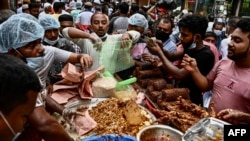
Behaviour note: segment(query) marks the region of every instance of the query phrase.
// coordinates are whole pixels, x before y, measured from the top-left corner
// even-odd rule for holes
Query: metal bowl
[[[137,135],[137,140],[140,141],[145,141],[156,140],[162,138],[164,138],[169,141],[182,141],[182,139],[183,133],[180,131],[169,126],[165,125],[150,125],[140,130]]]

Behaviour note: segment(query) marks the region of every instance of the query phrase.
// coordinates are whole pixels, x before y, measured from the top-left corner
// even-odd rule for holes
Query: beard
[[[242,59],[247,57],[249,53],[249,50],[250,46],[248,46],[248,48],[243,52],[238,53],[231,56],[228,55],[227,57],[232,60],[235,61]]]

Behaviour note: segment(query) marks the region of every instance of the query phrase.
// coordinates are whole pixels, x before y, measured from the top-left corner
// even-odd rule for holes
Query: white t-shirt
[[[80,13],[79,13],[76,19],[75,23],[79,23],[81,25],[91,25],[90,18],[91,20],[91,16],[94,14],[90,11],[84,11]]]
[[[45,50],[45,54],[43,58],[44,58],[44,64],[40,67],[34,70],[40,79],[42,84],[42,85],[46,86],[46,81],[49,71],[51,67],[54,62],[54,61],[65,62],[69,59],[70,55],[73,52],[70,52],[56,48],[57,47],[47,46],[43,46]]]
[[[219,51],[221,54],[222,58],[226,57],[228,53],[228,44],[230,43],[231,39],[231,35],[229,35],[228,38],[222,40],[220,46]]]

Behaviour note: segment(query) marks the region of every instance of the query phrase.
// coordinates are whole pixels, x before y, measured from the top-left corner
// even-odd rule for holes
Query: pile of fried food
[[[168,124],[172,125],[176,128],[184,132],[189,128],[196,123],[201,119],[207,117],[213,117],[215,116],[213,110],[210,110],[212,111],[208,113],[204,108],[193,103],[190,100],[182,98],[183,97],[178,97],[176,101],[168,102],[161,103],[161,110],[157,109],[153,112],[158,115],[159,118],[156,120],[160,123],[164,124]]]
[[[152,116],[148,114],[148,112],[144,109],[138,106],[133,100],[125,101],[113,98],[111,98],[106,100],[99,103],[89,111],[90,116],[97,122],[97,127],[96,127],[88,134],[90,135],[94,133],[97,133],[98,135],[113,134],[124,134],[134,136],[136,136],[139,130],[149,125],[153,124],[154,120],[153,122]]]

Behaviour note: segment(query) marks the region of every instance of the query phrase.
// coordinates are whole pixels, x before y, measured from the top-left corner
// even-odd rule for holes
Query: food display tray
[[[210,117],[208,118],[204,118],[202,119],[194,125],[187,130],[182,138],[182,141],[223,141],[224,124],[225,125],[230,125],[230,124],[221,120],[214,118]]]

